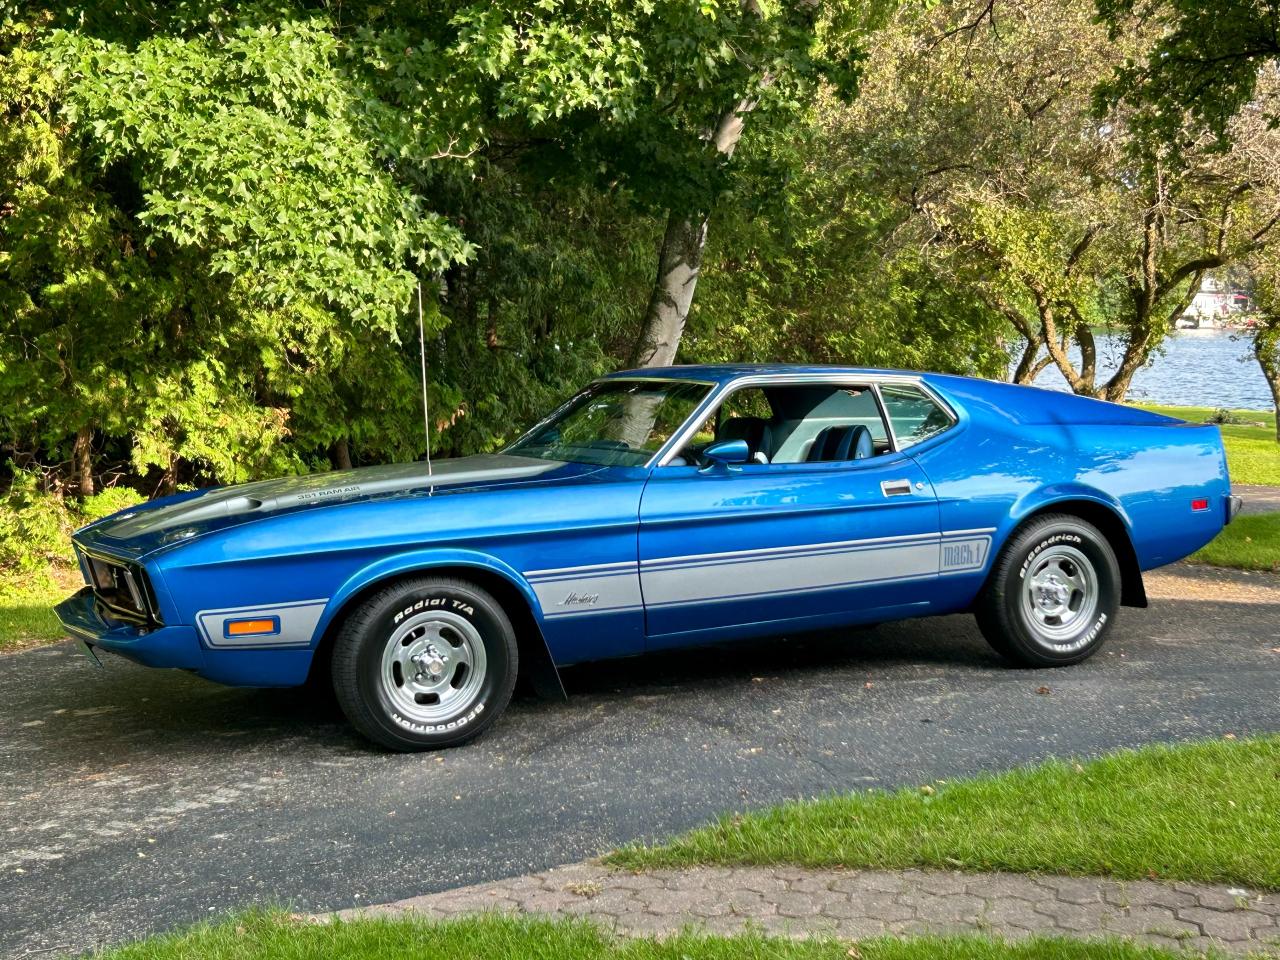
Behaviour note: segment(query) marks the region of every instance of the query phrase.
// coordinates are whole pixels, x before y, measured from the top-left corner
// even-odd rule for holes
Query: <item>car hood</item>
[[[567,479],[600,469],[599,467],[515,456],[492,454],[434,461],[430,475],[424,462],[386,465],[253,482],[179,495],[118,513],[80,531],[76,539],[86,546],[103,539],[133,547],[126,552],[138,554],[165,543],[193,537],[200,533],[275,514],[342,502],[400,497],[516,483]]]

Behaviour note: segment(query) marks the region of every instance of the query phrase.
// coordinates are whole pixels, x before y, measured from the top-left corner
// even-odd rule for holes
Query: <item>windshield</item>
[[[611,466],[637,466],[645,464],[687,420],[711,389],[709,384],[686,381],[644,380],[607,380],[591,385],[506,450],[508,454],[547,459]]]

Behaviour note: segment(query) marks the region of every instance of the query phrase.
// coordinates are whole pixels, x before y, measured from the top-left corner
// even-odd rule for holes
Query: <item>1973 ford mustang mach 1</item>
[[[593,382],[501,453],[436,462],[392,465],[184,493],[131,509],[81,529],[73,538],[88,586],[56,609],[67,630],[86,644],[151,666],[183,668],[227,685],[290,686],[327,671],[348,719],[365,735],[390,748],[408,750],[457,745],[486,729],[506,707],[520,670],[538,686],[559,691],[558,667],[579,662],[810,629],[971,610],[992,647],[1015,664],[1053,667],[1083,661],[1102,645],[1122,605],[1145,606],[1142,571],[1182,558],[1211,540],[1236,511],[1218,429],[1071,395],[952,376],[848,368],[715,366],[628,371]]]

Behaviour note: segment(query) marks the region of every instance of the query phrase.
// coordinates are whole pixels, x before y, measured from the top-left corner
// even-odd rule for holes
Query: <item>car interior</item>
[[[731,393],[669,465],[703,464],[702,450],[713,443],[725,440],[745,440],[752,461],[761,464],[785,464],[852,461],[874,457],[889,452],[891,445],[885,423],[874,394],[870,387],[822,385],[784,385],[745,388]]]

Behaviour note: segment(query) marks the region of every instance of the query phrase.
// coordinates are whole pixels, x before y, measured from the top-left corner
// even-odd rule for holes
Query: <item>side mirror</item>
[[[745,439],[733,439],[714,442],[702,450],[702,456],[709,465],[727,464],[742,464],[750,462],[751,455],[749,446]]]

